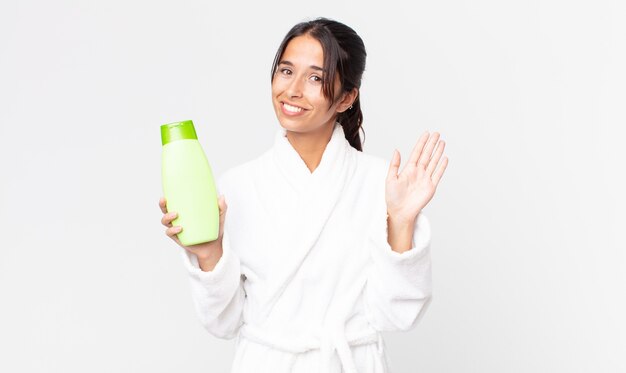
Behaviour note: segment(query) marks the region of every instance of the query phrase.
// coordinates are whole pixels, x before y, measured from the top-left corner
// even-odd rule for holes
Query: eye
[[[292,71],[288,68],[282,68],[279,70],[281,74],[286,75],[291,75],[292,73]]]
[[[315,75],[312,75],[310,78],[313,82],[320,83],[323,81],[323,78],[319,76]]]

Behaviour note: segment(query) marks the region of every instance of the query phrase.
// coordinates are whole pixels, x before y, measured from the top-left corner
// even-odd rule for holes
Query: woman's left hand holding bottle
[[[165,234],[176,242],[180,246],[189,252],[197,256],[200,269],[204,271],[212,271],[221,257],[223,252],[222,244],[224,229],[225,215],[227,208],[224,196],[218,197],[219,215],[219,234],[217,240],[199,244],[186,246],[182,245],[177,236],[183,229],[181,226],[173,226],[172,222],[177,216],[176,211],[168,212],[165,198],[161,197],[159,201],[159,205],[164,215],[161,221],[163,225],[167,227]]]

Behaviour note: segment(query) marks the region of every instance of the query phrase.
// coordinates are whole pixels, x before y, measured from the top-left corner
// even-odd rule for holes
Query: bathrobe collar
[[[322,180],[327,182],[337,180],[345,170],[346,159],[352,148],[346,138],[342,127],[337,121],[334,125],[332,135],[323,153],[320,163],[312,174],[299,154],[293,147],[286,136],[287,131],[281,127],[276,131],[274,141],[273,154],[274,160],[284,177],[291,185],[294,189],[300,193],[307,193],[309,189]]]

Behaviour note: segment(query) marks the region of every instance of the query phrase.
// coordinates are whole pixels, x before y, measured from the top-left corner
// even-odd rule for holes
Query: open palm
[[[437,143],[440,134],[436,132],[431,135],[426,131],[418,140],[407,162],[399,174],[400,154],[396,149],[391,161],[386,181],[385,195],[388,215],[398,219],[413,221],[421,211],[431,200],[448,163],[447,155],[440,162],[446,143],[442,140]]]

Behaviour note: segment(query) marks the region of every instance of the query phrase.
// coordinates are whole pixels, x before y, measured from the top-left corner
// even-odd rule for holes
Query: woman
[[[447,165],[447,157],[442,157],[445,144],[436,133],[425,132],[418,140],[407,163],[399,174],[400,154],[395,150],[389,167],[384,160],[362,152],[359,132],[363,118],[360,106],[359,91],[366,55],[362,40],[352,29],[338,22],[321,18],[294,26],[280,45],[272,69],[272,101],[280,126],[271,149],[258,158],[227,171],[218,180],[220,216],[220,233],[218,239],[208,243],[186,247],[181,252],[190,276],[193,298],[199,318],[210,333],[221,338],[239,337],[232,372],[388,372],[381,331],[408,330],[420,319],[431,300],[430,229],[428,221],[421,211],[432,198]],[[176,215],[166,210],[166,201],[161,197],[162,223],[167,227],[166,234],[182,246],[176,236],[183,228],[170,224]],[[226,197],[231,201],[226,220]]]

